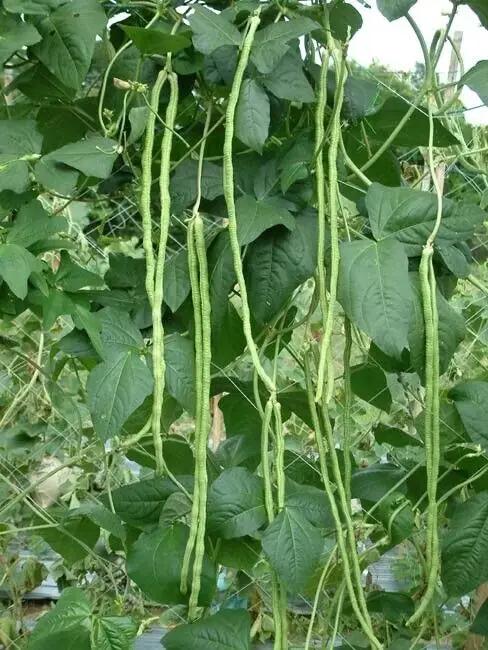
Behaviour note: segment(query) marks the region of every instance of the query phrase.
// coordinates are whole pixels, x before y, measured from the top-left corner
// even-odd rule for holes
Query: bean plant
[[[466,70],[453,31],[457,13],[471,13],[488,30],[488,4],[483,0],[453,0],[430,44],[411,13],[417,0],[376,0],[387,31],[394,20],[407,24],[422,60],[414,77],[394,78],[378,65],[362,69],[348,54],[349,44],[362,27],[361,0],[206,0],[0,0],[0,58],[4,68],[0,117],[0,311],[1,583],[0,646],[13,649],[130,650],[149,628],[159,630],[165,650],[364,648],[402,650],[431,647],[481,648],[488,631],[488,428],[486,216],[488,186],[486,130],[467,123],[460,94],[466,86],[488,103],[488,60]],[[30,612],[29,595],[49,574],[60,592],[57,602]],[[389,557],[394,586],[375,580],[375,567]],[[439,74],[439,61],[451,51],[453,71],[447,81]]]

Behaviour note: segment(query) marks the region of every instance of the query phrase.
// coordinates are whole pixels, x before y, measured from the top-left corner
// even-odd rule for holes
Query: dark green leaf
[[[344,42],[348,40],[360,29],[363,23],[362,17],[358,10],[350,4],[342,2],[332,6],[329,12],[329,18],[331,30],[333,37]]]
[[[15,244],[0,244],[0,276],[7,284],[14,295],[21,299],[26,297],[28,288],[27,283],[31,274],[42,271],[43,266],[40,260],[36,258],[26,249]]]
[[[353,473],[351,484],[351,492],[353,497],[373,502],[377,502],[403,478],[406,473],[402,470],[388,464],[375,464],[363,469],[359,469]],[[397,491],[404,491],[404,485],[397,488]]]
[[[190,40],[183,35],[179,34],[171,34],[159,29],[147,29],[135,26],[122,26],[122,28],[141,53],[146,54],[163,54],[169,52],[175,53],[190,46]]]
[[[368,594],[367,601],[368,610],[372,613],[382,614],[388,621],[395,623],[399,623],[413,614],[415,608],[412,598],[406,594],[394,592],[378,591],[373,591]]]
[[[129,352],[119,352],[97,366],[91,371],[87,381],[87,401],[96,433],[104,441],[118,434],[122,426],[127,419],[152,391],[153,381],[151,372],[147,366],[136,354]]]
[[[471,626],[470,631],[474,634],[488,636],[488,598],[482,605],[478,611],[476,617]]]
[[[111,307],[107,307],[97,312],[101,325],[101,331],[100,336],[103,348],[104,358],[108,359],[112,356],[121,352],[142,352],[144,348],[144,341],[140,332],[127,313]]]
[[[85,558],[93,548],[99,538],[100,532],[99,526],[92,522],[89,518],[79,514],[75,511],[63,511],[58,519],[56,512],[51,512],[57,520],[58,527],[40,529],[39,534],[49,545],[52,549],[61,555],[67,564],[69,566]]]
[[[92,650],[90,639],[91,629],[91,610],[87,598],[81,589],[69,587],[62,592],[61,596],[54,609],[39,618],[33,631],[28,640],[28,650],[51,650],[56,647],[76,648],[76,650]]]
[[[469,6],[477,15],[481,23],[484,27],[488,29],[488,7],[485,0],[460,0],[460,4],[465,4]]]
[[[305,75],[302,68],[302,61],[298,53],[288,52],[282,58],[270,74],[263,77],[262,81],[264,85],[272,94],[281,99],[299,102],[309,103],[314,101],[315,97],[314,92]]]
[[[97,135],[93,135],[81,141],[74,143],[68,144],[57,150],[51,153],[46,157],[50,160],[65,164],[79,171],[88,176],[104,179],[110,176],[114,162],[117,156],[117,143],[113,140]]]
[[[271,199],[257,200],[250,195],[245,195],[236,200],[236,212],[238,228],[238,238],[241,246],[247,245],[259,237],[263,232],[272,227],[278,225],[284,225],[288,230],[293,231],[295,227],[295,221],[290,212]]]
[[[239,45],[241,41],[241,36],[237,28],[222,15],[216,13],[205,7],[196,6],[194,13],[189,17],[189,22],[193,32],[193,43],[196,49],[205,54],[209,54],[219,47],[226,45]]]
[[[367,135],[371,140],[381,143],[387,139],[410,108],[410,104],[401,97],[389,97],[376,113],[367,117],[364,122]],[[393,141],[393,145],[405,147],[428,146],[429,138],[429,123],[427,109],[417,108],[412,113],[403,128]],[[457,138],[441,124],[439,120],[435,120],[434,129],[434,146],[445,147],[459,144]]]
[[[485,105],[488,105],[488,60],[479,61],[479,62],[464,75],[459,82],[459,85],[466,85],[477,94]]]
[[[274,520],[265,531],[262,538],[263,549],[272,566],[289,592],[295,594],[305,589],[318,566],[323,547],[323,541],[319,532],[299,511],[293,508],[285,508]]]
[[[181,406],[190,413],[194,413],[195,405],[195,381],[194,358],[194,350],[192,342],[179,334],[173,334],[166,337],[164,342],[165,348],[166,376],[166,389],[169,394],[180,403]]]
[[[436,299],[439,318],[438,334],[439,338],[439,364],[441,373],[446,371],[453,356],[459,345],[466,335],[465,321],[462,315],[456,311],[437,289]],[[413,366],[421,375],[424,371],[425,357],[425,331],[419,278],[418,274],[410,273],[413,288],[412,313],[409,335],[410,359]]]
[[[194,160],[186,160],[178,166],[171,180],[171,189],[172,207],[176,212],[180,212],[185,208],[194,202],[197,196],[197,178],[198,162]],[[201,182],[201,187],[202,197],[209,200],[213,200],[219,196],[223,195],[222,174],[222,168],[214,163],[208,161],[203,163]]]
[[[294,290],[314,274],[316,263],[316,242],[317,222],[315,216],[307,212],[298,216],[295,221],[295,230],[291,232],[279,227],[267,231],[257,240],[250,245],[245,260],[245,271],[248,288],[251,312],[257,324],[262,325],[269,321],[282,307]]]
[[[164,646],[166,650],[187,650],[192,647],[201,650],[250,650],[250,632],[251,620],[247,611],[235,609],[222,609],[215,614],[191,624],[182,625],[169,632],[164,638]]]
[[[402,430],[397,428],[387,426],[383,424],[379,424],[373,431],[374,436],[378,444],[388,444],[394,447],[418,446],[422,446],[421,440]]]
[[[405,16],[410,9],[414,6],[417,0],[377,0],[377,5],[380,12],[390,21],[392,21]]]
[[[488,492],[482,492],[470,498],[456,507],[443,541],[441,570],[442,582],[449,596],[461,596],[471,591],[488,579]]]
[[[93,622],[93,641],[92,650],[132,650],[134,646],[134,641],[138,631],[138,627],[132,619],[127,617],[104,616],[106,617],[94,617]]]
[[[408,273],[408,260],[404,248],[399,242],[389,239],[378,243],[363,240],[345,243],[341,246],[341,254],[338,296],[346,314],[357,326],[371,337],[379,348],[389,355],[397,358],[401,356],[403,349],[408,348],[408,336],[412,295]]]
[[[37,26],[43,40],[33,48],[34,53],[50,72],[69,88],[78,89],[84,80],[90,65],[95,45],[96,36],[102,34],[106,24],[106,17],[102,6],[95,0],[71,0],[71,2],[62,5],[40,21]]]
[[[42,137],[38,131],[35,121],[31,120],[0,120],[0,190],[11,190],[17,193],[23,193],[29,186],[29,172],[28,161],[23,157],[36,158],[41,151]]]
[[[259,541],[249,537],[244,537],[239,539],[221,540],[218,555],[218,562],[226,567],[238,569],[250,574],[254,566],[260,558],[261,545]]]
[[[306,517],[310,523],[319,528],[330,529],[334,527],[334,522],[326,493],[322,490],[310,485],[302,485],[287,478],[286,485],[286,507],[291,510],[295,510]]]
[[[189,594],[183,595],[180,590],[181,574],[184,555],[189,534],[188,526],[178,523],[168,527],[159,527],[148,533],[143,532],[129,550],[127,558],[127,572],[129,576],[146,595],[157,602],[168,605],[182,604],[187,602]],[[206,554],[203,563],[199,604],[206,607],[211,604],[215,588],[215,568]]]
[[[436,220],[437,200],[434,193],[418,191],[405,187],[390,188],[374,183],[368,190],[366,197],[366,204],[372,231],[376,240],[394,238],[403,243],[409,255],[418,255],[428,236],[432,231]],[[475,205],[443,199],[443,214],[437,240],[442,245],[450,244],[468,239],[487,217],[486,213]]]
[[[453,400],[457,411],[469,436],[474,443],[480,445],[484,450],[488,451],[488,382],[472,380],[468,380],[455,386],[449,393],[449,398]]]
[[[270,73],[275,67],[288,50],[288,42],[312,31],[320,27],[318,24],[310,19],[305,17],[300,17],[289,20],[271,24],[258,31],[255,38],[251,52],[251,60],[262,74]]]
[[[385,374],[382,369],[376,365],[370,364],[361,364],[351,368],[351,384],[352,390],[357,396],[381,410],[389,412],[392,402],[392,397]]]
[[[41,36],[34,26],[26,22],[22,22],[19,18],[11,16],[7,16],[2,12],[0,15],[0,63],[2,63],[14,54],[17,50],[21,50],[25,47],[33,45],[41,40]]]
[[[264,504],[263,484],[261,479],[242,467],[236,467],[222,471],[221,475],[213,482],[209,490],[208,499],[208,526],[217,535],[225,539],[229,539],[252,534],[262,526],[267,520]]]
[[[236,111],[235,126],[235,134],[238,139],[256,152],[261,153],[264,144],[268,136],[270,121],[270,108],[268,96],[261,86],[254,79],[245,79],[242,84]]]
[[[17,13],[27,15],[48,15],[51,10],[63,3],[63,0],[4,0],[3,4],[6,10],[13,13]]]
[[[112,496],[115,512],[123,521],[135,527],[142,528],[149,526],[158,522],[165,502],[170,495],[178,491],[178,487],[168,478],[159,477],[151,479],[146,479],[117,488],[112,491]],[[186,488],[191,487],[186,479],[180,476],[178,480],[185,482]]]
[[[42,239],[50,237],[55,234],[61,232],[67,228],[67,223],[64,217],[58,216],[49,216],[38,200],[34,200],[21,207],[7,236],[7,243],[25,247],[29,247],[34,243]]]

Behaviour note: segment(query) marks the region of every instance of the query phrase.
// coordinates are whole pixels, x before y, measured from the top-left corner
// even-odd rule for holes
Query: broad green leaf
[[[26,297],[28,289],[28,280],[32,273],[40,272],[43,268],[42,262],[35,257],[28,251],[24,248],[15,244],[0,244],[0,276],[8,286],[14,295],[21,299]]]
[[[252,474],[246,469],[242,467],[235,467],[224,471],[212,484],[209,490],[207,510],[208,514],[208,526],[217,536],[227,539],[249,535],[255,532],[267,521],[267,517],[264,506],[264,496],[262,480],[257,476]]]
[[[222,15],[216,13],[205,7],[201,7],[197,6],[194,12],[189,19],[190,26],[193,31],[193,43],[196,49],[204,54],[209,54],[219,47],[226,45],[240,45],[241,40],[241,36],[238,29]]]
[[[170,187],[172,203],[172,208],[176,213],[180,212],[194,202],[197,196],[197,180],[198,162],[195,160],[186,160],[178,166],[172,177]],[[213,200],[219,196],[223,195],[222,172],[222,168],[214,163],[208,161],[203,163],[201,182],[201,191],[203,199]]]
[[[25,47],[33,45],[41,40],[41,35],[32,24],[22,21],[16,17],[5,15],[0,9],[0,63],[4,62],[18,50],[21,50]]]
[[[251,60],[262,74],[270,73],[275,67],[288,50],[288,42],[312,31],[319,28],[319,24],[304,16],[285,21],[280,21],[267,26],[257,32],[251,51]]]
[[[252,399],[248,398],[245,394],[237,393],[232,393],[223,396],[219,402],[219,407],[222,411],[225,423],[227,437],[252,435],[261,432],[261,419],[258,411]]]
[[[54,98],[69,102],[76,96],[76,89],[70,88],[61,83],[45,66],[40,63],[36,63],[16,76],[10,85],[10,88],[18,90],[30,99],[37,102],[41,102],[47,98]]]
[[[104,283],[102,278],[98,275],[90,271],[75,263],[67,252],[63,251],[61,254],[61,260],[60,265],[54,279],[56,286],[68,292],[76,292],[83,288],[102,286]]]
[[[96,525],[121,539],[126,539],[126,531],[119,517],[106,507],[99,503],[93,502],[87,502],[81,504],[74,512],[78,513],[85,516]]]
[[[78,650],[92,650],[90,639],[91,629],[91,611],[89,603],[82,590],[74,587],[64,589],[59,600],[54,608],[38,619],[34,629],[29,638],[27,646],[28,650],[52,650],[57,647],[74,648]]]
[[[153,381],[151,372],[147,366],[136,354],[129,352],[119,352],[97,366],[90,372],[87,382],[87,402],[95,430],[101,439],[105,441],[118,434],[122,426],[127,419],[152,391]]]
[[[370,336],[379,348],[392,357],[399,358],[403,350],[408,347],[408,340],[412,295],[408,273],[408,259],[403,246],[395,240],[386,240],[376,243],[371,241],[361,240],[342,244],[341,251],[338,297],[346,314],[354,324]]]
[[[459,0],[461,4],[467,5],[475,12],[483,26],[488,29],[488,7],[485,0]]]
[[[229,293],[236,282],[232,252],[228,232],[224,231],[218,235],[210,246],[208,256],[210,295],[211,306],[212,334],[213,337],[219,337],[223,330],[223,326],[227,313],[229,303],[228,298]]]
[[[278,98],[292,101],[309,103],[315,100],[314,92],[305,75],[302,68],[302,62],[300,56],[296,53],[289,52],[282,57],[280,61],[269,75],[263,77],[262,82],[269,91]]]
[[[257,324],[262,325],[267,322],[275,315],[288,299],[292,291],[314,274],[316,263],[316,234],[317,222],[314,214],[304,213],[296,218],[293,233],[281,227],[277,227],[267,231],[257,240],[249,246],[245,260],[245,273],[247,282],[251,312]]]
[[[286,497],[285,501],[286,507],[290,510],[295,510],[305,517],[310,523],[319,528],[330,529],[334,529],[334,522],[328,500],[324,491],[311,485],[302,485],[287,478],[286,483]]]
[[[436,252],[450,272],[458,278],[467,278],[471,271],[469,259],[471,258],[468,246],[461,243],[461,245],[446,245],[437,246],[434,252]],[[467,248],[466,253],[464,252],[463,248]]]
[[[412,598],[408,595],[403,593],[382,591],[377,590],[369,593],[367,597],[367,607],[369,612],[383,615],[387,620],[397,624],[408,618],[413,614],[415,607]]]
[[[221,540],[217,559],[219,563],[226,567],[238,569],[250,575],[253,568],[260,558],[261,545],[259,541],[250,537],[243,537],[243,538],[228,540]]]
[[[443,540],[441,571],[442,582],[449,596],[459,597],[470,592],[488,579],[488,492],[477,493],[466,501],[457,505]]]
[[[46,158],[69,166],[81,172],[87,176],[91,176],[103,179],[108,178],[111,174],[113,165],[117,156],[117,143],[113,140],[97,135],[92,135],[81,141],[74,143],[68,144],[55,151],[50,153]]]
[[[395,96],[387,99],[377,112],[367,117],[363,122],[368,137],[374,142],[382,143],[392,132],[410,108],[410,104],[402,98]],[[427,110],[421,107],[415,109],[400,132],[393,141],[393,146],[411,147],[420,146],[428,146],[429,138],[429,123]],[[441,124],[439,120],[435,120],[434,129],[434,146],[445,147],[459,144],[457,138]]]
[[[474,634],[488,636],[488,599],[486,599],[478,611],[476,615],[475,619],[472,624],[470,630]]]
[[[400,492],[394,491],[381,499],[378,507],[373,518],[374,523],[381,522],[385,531],[389,538],[388,546],[391,547],[395,546],[410,536],[415,526],[415,517],[411,502]]]
[[[350,4],[346,2],[341,2],[331,7],[329,14],[330,27],[334,38],[345,42],[355,34],[361,27],[363,23],[362,17],[358,10]]]
[[[63,3],[63,0],[4,0],[3,4],[6,10],[13,13],[28,15],[39,15],[43,16],[49,14],[51,10]]]
[[[14,244],[27,248],[38,241],[52,236],[67,229],[67,223],[65,218],[60,216],[49,216],[39,201],[36,199],[25,204],[21,207],[7,235],[7,243]]]
[[[74,192],[79,178],[79,173],[75,170],[63,164],[59,163],[48,155],[42,157],[35,165],[34,170],[36,181],[42,186],[48,190],[68,196]]]
[[[377,0],[377,5],[379,10],[389,21],[393,21],[406,15],[409,10],[415,5],[417,0]]]
[[[390,464],[381,464],[377,463],[366,468],[357,470],[353,473],[351,483],[351,493],[353,497],[372,502],[377,502],[388,492],[398,484],[405,476],[405,471]],[[403,484],[395,489],[400,492],[404,492],[405,488]]]
[[[58,525],[57,527],[40,529],[39,534],[47,543],[51,548],[62,556],[66,564],[69,566],[85,558],[93,548],[98,540],[100,535],[100,531],[99,526],[94,523],[89,518],[79,514],[75,511],[67,511],[63,510],[59,516],[55,510],[51,512],[55,519]]]
[[[178,334],[172,334],[164,338],[165,353],[164,351],[166,366],[166,390],[173,398],[177,400],[184,409],[190,413],[194,413],[195,405],[195,385],[194,352],[193,344],[189,339]]]
[[[289,593],[296,594],[304,590],[318,567],[323,547],[323,541],[320,533],[297,509],[285,507],[263,533],[262,542],[263,549],[271,565],[278,575]]]
[[[351,387],[355,395],[379,409],[389,413],[392,403],[392,397],[385,374],[381,368],[376,365],[367,363],[355,366],[351,368]]]
[[[93,624],[92,650],[132,650],[134,646],[134,641],[138,631],[138,627],[134,621],[129,617],[104,616],[106,617],[93,617]]]
[[[127,144],[130,145],[138,141],[142,136],[145,131],[149,110],[147,106],[137,106],[130,109],[128,116],[131,127],[130,133],[127,139]]]
[[[164,300],[173,313],[177,311],[190,293],[190,281],[188,263],[188,253],[186,248],[181,248],[177,253],[167,256],[165,263],[164,278]]]
[[[466,85],[477,94],[485,105],[488,105],[488,60],[484,60],[478,62],[475,66],[465,73],[459,82],[459,85]]]
[[[469,380],[456,385],[449,393],[449,398],[454,401],[456,409],[469,436],[474,443],[479,445],[486,451],[488,451],[488,382],[475,380]]]
[[[40,21],[36,26],[42,37],[42,41],[33,48],[34,53],[50,72],[69,88],[80,88],[89,69],[95,45],[96,36],[102,34],[107,20],[102,6],[95,0],[73,0],[62,5]]]
[[[239,50],[236,45],[225,45],[216,49],[211,53],[205,56],[203,62],[203,74],[205,81],[209,84],[219,84],[223,83],[230,86],[232,83],[236,67]]]
[[[252,471],[256,469],[260,461],[260,435],[256,433],[247,433],[249,434],[229,437],[221,442],[216,452],[216,459],[220,466],[226,469],[242,466]]]
[[[0,120],[0,190],[11,190],[17,193],[23,193],[29,186],[29,171],[28,160],[37,158],[41,150],[42,137],[37,129],[35,121],[31,120]]]
[[[157,602],[167,605],[183,604],[187,602],[189,594],[182,594],[180,588],[182,564],[189,533],[188,527],[180,523],[176,523],[168,527],[159,527],[150,532],[143,532],[129,550],[127,558],[127,572],[129,576],[146,595]],[[206,607],[211,604],[215,588],[216,575],[214,565],[206,554],[203,563],[199,604]]]
[[[290,148],[279,162],[280,176],[280,182],[282,193],[286,193],[289,188],[296,182],[307,178],[309,173],[308,167],[312,160],[314,152],[314,144],[310,133],[306,132],[299,135]]]
[[[434,193],[414,190],[406,187],[386,187],[375,182],[368,190],[366,197],[366,205],[373,235],[378,240],[393,238],[404,244],[409,255],[419,255],[423,245],[434,228],[437,210],[437,199]],[[487,218],[487,214],[476,205],[444,199],[442,220],[436,241],[443,246],[471,238],[476,228]]]
[[[166,650],[187,650],[191,648],[198,648],[198,650],[250,650],[250,634],[251,620],[247,611],[238,609],[222,609],[215,614],[191,624],[181,625],[169,632],[164,638],[164,646]]]
[[[129,315],[124,311],[110,307],[107,307],[96,313],[101,323],[101,331],[100,336],[105,359],[115,354],[122,352],[134,352],[142,353],[144,349],[144,340],[139,330],[134,324]]]
[[[437,288],[436,298],[439,320],[438,334],[439,338],[439,358],[440,372],[444,373],[448,368],[450,362],[459,345],[466,335],[466,328],[464,318],[461,313],[455,310]],[[422,375],[424,371],[425,357],[425,331],[419,275],[411,272],[412,288],[412,315],[410,323],[410,329],[408,337],[409,341],[411,365]]]
[[[245,194],[236,201],[236,211],[239,242],[241,246],[247,245],[256,239],[265,231],[274,226],[279,225],[285,226],[288,230],[293,231],[295,227],[295,220],[289,211],[282,207],[271,199],[257,200],[253,197]]]
[[[394,447],[418,446],[422,446],[421,440],[402,430],[397,428],[387,426],[383,424],[379,424],[373,431],[374,438],[378,444],[388,444]]]
[[[261,153],[264,144],[268,136],[270,121],[270,108],[269,99],[266,93],[260,85],[254,79],[245,79],[242,84],[236,111],[235,126],[235,134],[238,139],[253,150]]]
[[[147,29],[135,26],[122,26],[122,28],[140,52],[144,54],[163,54],[169,52],[175,53],[190,46],[191,44],[190,40],[181,34],[171,34],[166,32],[161,29]]]
[[[158,522],[164,503],[170,495],[178,491],[178,487],[168,478],[159,477],[150,479],[146,479],[117,488],[112,491],[112,496],[115,512],[124,522],[138,528],[142,528],[153,525]],[[192,489],[189,481],[180,476],[179,480],[188,488]]]

